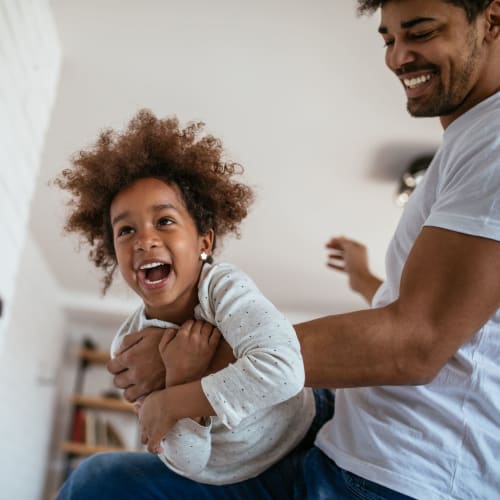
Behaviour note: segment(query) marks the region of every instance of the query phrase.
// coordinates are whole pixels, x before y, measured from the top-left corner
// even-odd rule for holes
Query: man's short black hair
[[[471,22],[491,3],[491,0],[444,0],[444,1],[455,5],[461,8],[465,11],[468,21]],[[383,6],[388,0],[358,0],[358,13],[362,14],[375,12],[379,8]]]

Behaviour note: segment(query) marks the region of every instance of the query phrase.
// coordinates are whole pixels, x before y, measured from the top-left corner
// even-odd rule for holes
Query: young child
[[[231,264],[210,262],[217,241],[227,233],[236,233],[252,199],[252,192],[248,187],[233,180],[239,165],[223,162],[223,150],[220,141],[209,135],[202,136],[203,124],[197,123],[181,129],[176,118],[157,119],[151,112],[144,110],[138,113],[121,134],[108,130],[102,133],[93,148],[79,153],[73,160],[73,167],[63,172],[56,182],[73,195],[66,230],[83,235],[92,247],[90,255],[96,266],[106,271],[105,289],[110,285],[117,266],[127,284],[141,297],[143,304],[123,324],[111,346],[115,353],[125,335],[147,327],[178,328],[217,340],[217,333],[189,320],[203,320],[215,326],[232,348],[236,361],[219,371],[200,378],[183,372],[169,348],[175,342],[165,337],[159,347],[166,369],[166,387],[147,396],[138,409],[143,441],[170,469],[183,476],[207,484],[229,484],[256,476],[294,449],[308,433],[315,415],[314,392],[303,388],[304,372],[299,344],[292,326],[261,293],[249,277]]]

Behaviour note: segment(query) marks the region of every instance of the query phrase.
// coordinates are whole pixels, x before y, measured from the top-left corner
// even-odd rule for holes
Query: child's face
[[[211,253],[213,238],[213,230],[202,236],[199,235],[195,223],[187,209],[177,186],[168,184],[156,178],[144,178],[136,181],[117,194],[113,200],[110,209],[110,216],[113,232],[114,247],[119,268],[127,284],[144,300],[147,316],[179,323],[193,317],[193,307],[197,304],[197,285],[202,264],[200,257],[201,252]]]

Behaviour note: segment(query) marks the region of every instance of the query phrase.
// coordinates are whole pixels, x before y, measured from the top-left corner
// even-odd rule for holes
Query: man
[[[402,0],[382,2],[380,32],[386,43],[386,64],[401,81],[407,96],[407,109],[413,116],[439,116],[444,129],[443,143],[424,178],[423,185],[412,194],[388,251],[387,281],[376,291],[372,310],[323,319],[298,326],[305,361],[308,384],[368,388],[337,390],[335,417],[321,431],[315,443],[337,466],[402,493],[419,498],[499,498],[500,491],[498,415],[500,407],[500,370],[497,365],[500,346],[500,75],[500,1],[470,1]],[[381,2],[360,2],[361,10],[377,8]]]
[[[408,111],[414,116],[438,116],[444,128],[443,143],[421,183],[411,197],[387,252],[387,280],[378,288],[369,310],[322,318],[295,326],[301,342],[306,372],[306,385],[343,388],[336,391],[335,417],[320,430],[314,447],[304,455],[291,456],[263,475],[258,493],[246,482],[214,491],[199,485],[199,498],[286,498],[294,492],[296,498],[404,498],[408,496],[426,499],[500,498],[500,434],[498,430],[500,406],[500,182],[500,0],[404,0],[358,1],[360,12],[381,10],[380,32],[386,44],[386,65],[400,80],[407,97]],[[140,333],[129,341],[136,344],[108,365],[117,383],[132,400],[150,391],[157,382],[144,375],[143,353],[156,335],[147,337]],[[80,484],[105,461],[101,460],[75,477]],[[106,470],[117,482],[116,467]],[[272,485],[279,477],[281,490]]]

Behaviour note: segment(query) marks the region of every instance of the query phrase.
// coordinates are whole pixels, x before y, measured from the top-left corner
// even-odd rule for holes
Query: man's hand
[[[176,385],[200,379],[205,375],[221,339],[221,335],[218,329],[209,323],[202,321],[188,320],[176,331],[166,330],[159,345],[159,352],[166,370],[165,382],[167,387]]]
[[[338,270],[347,274],[349,281],[349,285],[352,290],[360,294],[370,303],[377,289],[381,285],[382,281],[371,273],[368,260],[368,254],[366,246],[356,241],[341,236],[332,238],[325,246],[329,251],[327,265],[331,268]]]
[[[124,396],[128,401],[133,402],[140,398],[165,387],[165,368],[158,349],[159,344],[163,337],[166,344],[168,339],[175,337],[175,330],[168,329],[169,334],[162,328],[150,327],[126,336],[123,340],[116,357],[108,362],[107,369],[114,377],[114,383],[117,388],[124,389]]]

